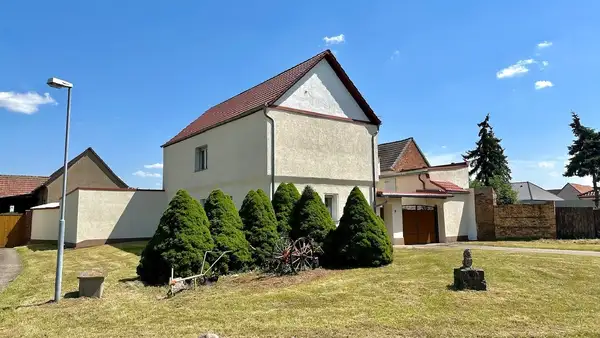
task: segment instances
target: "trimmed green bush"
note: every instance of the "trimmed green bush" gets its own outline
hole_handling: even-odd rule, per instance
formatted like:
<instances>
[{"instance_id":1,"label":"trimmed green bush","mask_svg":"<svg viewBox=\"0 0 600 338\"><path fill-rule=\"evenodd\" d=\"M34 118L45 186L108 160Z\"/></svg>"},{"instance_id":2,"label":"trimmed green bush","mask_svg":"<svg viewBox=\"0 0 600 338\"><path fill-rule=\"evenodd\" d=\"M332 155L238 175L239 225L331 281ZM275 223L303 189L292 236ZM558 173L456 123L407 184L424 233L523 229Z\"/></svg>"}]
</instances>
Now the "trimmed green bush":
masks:
<instances>
[{"instance_id":1,"label":"trimmed green bush","mask_svg":"<svg viewBox=\"0 0 600 338\"><path fill-rule=\"evenodd\" d=\"M284 182L279 185L273 197L272 203L278 224L278 231L281 236L287 237L291 231L291 227L290 223L294 208L300 198L300 194L293 183L286 183Z\"/></svg>"},{"instance_id":2,"label":"trimmed green bush","mask_svg":"<svg viewBox=\"0 0 600 338\"><path fill-rule=\"evenodd\" d=\"M256 191L259 196L260 197L264 207L266 209L267 213L267 217L272 221L276 223L277 223L277 221L274 209L272 204L266 192L261 189L259 189Z\"/></svg>"},{"instance_id":3,"label":"trimmed green bush","mask_svg":"<svg viewBox=\"0 0 600 338\"><path fill-rule=\"evenodd\" d=\"M375 214L359 188L355 187L351 192L347 200L339 225L332 235L325 249L328 263L340 267L375 267L390 264L393 259L393 249L383 220Z\"/></svg>"},{"instance_id":4,"label":"trimmed green bush","mask_svg":"<svg viewBox=\"0 0 600 338\"><path fill-rule=\"evenodd\" d=\"M142 281L154 285L167 283L171 274L171 266L174 270L175 277L186 277L196 274L200 269L205 251L213 250L214 244L209 231L209 222L204 210L198 201L193 198L184 190L179 190L169 204L161 218L157 230L141 254L140 262L137 268L137 273Z\"/></svg>"},{"instance_id":5,"label":"trimmed green bush","mask_svg":"<svg viewBox=\"0 0 600 338\"><path fill-rule=\"evenodd\" d=\"M255 266L262 267L266 266L272 256L274 247L279 239L277 232L277 226L275 220L269 216L268 208L265 207L264 201L256 191L252 190L246 195L239 213L242 220L244 232L247 240L251 246L251 253Z\"/></svg>"},{"instance_id":6,"label":"trimmed green bush","mask_svg":"<svg viewBox=\"0 0 600 338\"><path fill-rule=\"evenodd\" d=\"M291 221L291 238L296 239L302 237L307 237L313 239L317 245L322 246L329 233L335 229L335 224L327 208L316 191L310 186L306 186L299 200L295 205Z\"/></svg>"},{"instance_id":7,"label":"trimmed green bush","mask_svg":"<svg viewBox=\"0 0 600 338\"><path fill-rule=\"evenodd\" d=\"M241 271L245 269L251 264L252 260L248 243L243 232L243 226L242 221L231 197L218 190L212 191L205 203L204 207L210 224L210 232L215 243L215 248L216 254L212 256L213 260L219 257L220 254L225 251L232 251L224 255L213 269L222 274L226 274L230 272Z\"/></svg>"}]
</instances>

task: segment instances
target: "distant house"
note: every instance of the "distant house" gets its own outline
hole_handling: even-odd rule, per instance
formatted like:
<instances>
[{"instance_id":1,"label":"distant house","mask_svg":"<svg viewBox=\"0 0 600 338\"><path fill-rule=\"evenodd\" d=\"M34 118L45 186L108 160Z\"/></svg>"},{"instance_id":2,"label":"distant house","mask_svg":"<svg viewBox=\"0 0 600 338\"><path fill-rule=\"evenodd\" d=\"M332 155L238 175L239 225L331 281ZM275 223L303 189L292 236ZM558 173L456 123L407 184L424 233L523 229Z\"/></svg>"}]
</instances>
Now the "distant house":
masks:
<instances>
[{"instance_id":1,"label":"distant house","mask_svg":"<svg viewBox=\"0 0 600 338\"><path fill-rule=\"evenodd\" d=\"M383 218L394 245L409 244L420 244L474 240L478 237L475 217L474 192L469 187L468 164L465 162L434 166L432 167L412 137L404 140L380 144L378 150L381 174L377 187L377 208L379 215Z\"/></svg>"},{"instance_id":2,"label":"distant house","mask_svg":"<svg viewBox=\"0 0 600 338\"><path fill-rule=\"evenodd\" d=\"M510 183L513 190L517 192L518 198L519 203L524 204L542 204L549 201L553 201L556 202L564 200L556 195L544 189L537 185L527 181L525 182L518 182Z\"/></svg>"},{"instance_id":3,"label":"distant house","mask_svg":"<svg viewBox=\"0 0 600 338\"><path fill-rule=\"evenodd\" d=\"M8 212L12 209L16 212L22 212L35 206L59 201L62 194L62 186L63 168L61 167L49 176L5 175L0 175L0 213ZM68 192L77 188L128 188L127 184L121 180L99 156L92 148L88 148L68 163L68 177L67 188Z\"/></svg>"},{"instance_id":4,"label":"distant house","mask_svg":"<svg viewBox=\"0 0 600 338\"><path fill-rule=\"evenodd\" d=\"M594 207L593 196L593 187L591 186L573 183L567 183L562 189L558 189L557 195L565 201L557 203L558 207Z\"/></svg>"}]
</instances>

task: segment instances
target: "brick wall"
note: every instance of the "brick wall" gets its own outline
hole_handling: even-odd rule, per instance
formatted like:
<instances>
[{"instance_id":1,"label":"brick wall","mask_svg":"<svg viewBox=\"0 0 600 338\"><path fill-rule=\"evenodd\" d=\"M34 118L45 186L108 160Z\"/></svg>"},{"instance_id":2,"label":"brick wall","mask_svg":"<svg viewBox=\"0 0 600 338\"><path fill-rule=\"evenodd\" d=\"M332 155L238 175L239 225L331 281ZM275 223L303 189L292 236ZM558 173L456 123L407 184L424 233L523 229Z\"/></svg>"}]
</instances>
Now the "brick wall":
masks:
<instances>
[{"instance_id":1,"label":"brick wall","mask_svg":"<svg viewBox=\"0 0 600 338\"><path fill-rule=\"evenodd\" d=\"M396 171L416 169L423 168L427 167L425 160L419 151L414 141L411 140L404 151L401 157L393 168Z\"/></svg>"},{"instance_id":2,"label":"brick wall","mask_svg":"<svg viewBox=\"0 0 600 338\"><path fill-rule=\"evenodd\" d=\"M496 197L492 188L487 187L475 189L476 220L479 240L512 239L525 238L556 238L556 219L554 202L548 202L544 204L537 204L533 205L525 204L504 205L496 206Z\"/></svg>"},{"instance_id":3,"label":"brick wall","mask_svg":"<svg viewBox=\"0 0 600 338\"><path fill-rule=\"evenodd\" d=\"M496 203L496 195L491 187L475 188L475 208L477 228L477 234L478 240L487 241L495 240L494 207Z\"/></svg>"}]
</instances>

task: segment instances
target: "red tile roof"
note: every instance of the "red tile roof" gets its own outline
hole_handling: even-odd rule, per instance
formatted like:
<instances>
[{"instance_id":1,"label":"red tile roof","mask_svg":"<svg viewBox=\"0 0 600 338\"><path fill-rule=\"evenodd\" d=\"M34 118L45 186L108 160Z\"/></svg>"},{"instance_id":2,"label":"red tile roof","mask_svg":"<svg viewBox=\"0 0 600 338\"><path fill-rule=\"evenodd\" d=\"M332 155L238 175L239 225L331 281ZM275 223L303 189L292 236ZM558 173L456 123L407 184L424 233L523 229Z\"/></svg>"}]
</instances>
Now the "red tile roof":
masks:
<instances>
[{"instance_id":1,"label":"red tile roof","mask_svg":"<svg viewBox=\"0 0 600 338\"><path fill-rule=\"evenodd\" d=\"M452 195L447 193L434 191L428 191L406 192L393 192L381 191L377 191L377 196L380 197L421 197L425 198L429 197L434 198L441 198L452 197Z\"/></svg>"},{"instance_id":2,"label":"red tile roof","mask_svg":"<svg viewBox=\"0 0 600 338\"><path fill-rule=\"evenodd\" d=\"M438 181L430 180L430 182L438 187L443 191L446 192L450 192L467 193L470 191L466 189L464 189L451 182L445 181Z\"/></svg>"},{"instance_id":3,"label":"red tile roof","mask_svg":"<svg viewBox=\"0 0 600 338\"><path fill-rule=\"evenodd\" d=\"M0 175L0 198L12 196L24 195L32 193L36 189L47 181L49 177L45 176L34 176L12 175Z\"/></svg>"},{"instance_id":4,"label":"red tile roof","mask_svg":"<svg viewBox=\"0 0 600 338\"><path fill-rule=\"evenodd\" d=\"M571 186L579 192L579 194L583 194L593 190L593 188L592 186L577 184L573 183L569 183Z\"/></svg>"},{"instance_id":5,"label":"red tile roof","mask_svg":"<svg viewBox=\"0 0 600 338\"><path fill-rule=\"evenodd\" d=\"M595 193L594 195L593 187L592 190L587 191L587 192L581 193L577 196L580 198L595 198Z\"/></svg>"},{"instance_id":6,"label":"red tile roof","mask_svg":"<svg viewBox=\"0 0 600 338\"><path fill-rule=\"evenodd\" d=\"M347 89L368 117L372 123L379 125L381 122L355 87L330 50L326 50L295 66L247 90L209 109L198 118L182 130L174 137L162 146L165 147L181 141L224 123L240 117L247 113L251 113L266 105L271 106L297 82L323 59L327 60Z\"/></svg>"}]
</instances>

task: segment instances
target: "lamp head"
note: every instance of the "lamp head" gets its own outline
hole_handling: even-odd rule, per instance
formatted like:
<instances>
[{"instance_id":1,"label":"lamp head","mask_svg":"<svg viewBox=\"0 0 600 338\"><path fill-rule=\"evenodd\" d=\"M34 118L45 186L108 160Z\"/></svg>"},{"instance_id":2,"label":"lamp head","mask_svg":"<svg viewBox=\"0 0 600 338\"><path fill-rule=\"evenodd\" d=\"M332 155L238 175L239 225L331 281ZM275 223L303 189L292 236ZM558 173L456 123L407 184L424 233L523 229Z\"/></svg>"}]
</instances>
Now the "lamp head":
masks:
<instances>
[{"instance_id":1,"label":"lamp head","mask_svg":"<svg viewBox=\"0 0 600 338\"><path fill-rule=\"evenodd\" d=\"M47 83L50 87L57 88L72 88L73 86L73 84L64 80L57 78L56 78L53 77L48 79Z\"/></svg>"}]
</instances>

